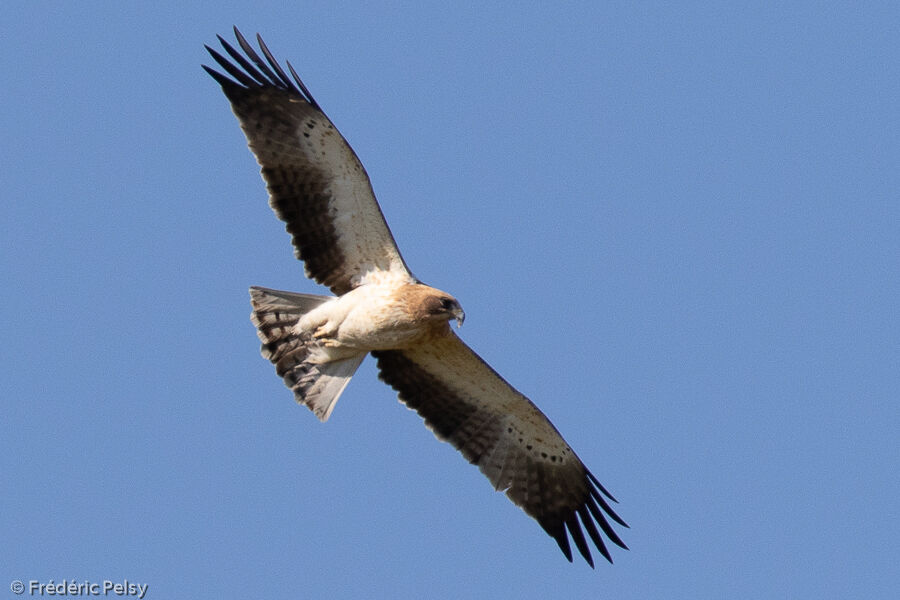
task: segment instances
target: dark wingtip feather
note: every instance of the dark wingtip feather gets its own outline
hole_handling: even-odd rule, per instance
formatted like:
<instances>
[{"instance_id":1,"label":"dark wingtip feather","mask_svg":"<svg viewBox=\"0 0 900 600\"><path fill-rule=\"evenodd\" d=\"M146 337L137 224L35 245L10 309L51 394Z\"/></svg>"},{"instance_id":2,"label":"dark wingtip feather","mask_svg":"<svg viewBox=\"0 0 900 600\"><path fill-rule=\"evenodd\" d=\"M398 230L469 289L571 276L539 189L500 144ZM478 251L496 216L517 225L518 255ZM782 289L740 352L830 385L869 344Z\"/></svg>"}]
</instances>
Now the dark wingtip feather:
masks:
<instances>
[{"instance_id":1,"label":"dark wingtip feather","mask_svg":"<svg viewBox=\"0 0 900 600\"><path fill-rule=\"evenodd\" d=\"M222 46L225 50L240 66L244 71L253 81L247 84L249 87L271 85L277 85L277 81L272 81L264 71L262 72L256 68L234 47L219 36L218 37ZM252 47L251 52L247 52L246 48L242 47L255 63L259 58L253 59Z\"/></svg>"},{"instance_id":2,"label":"dark wingtip feather","mask_svg":"<svg viewBox=\"0 0 900 600\"><path fill-rule=\"evenodd\" d=\"M596 489L590 488L590 495L603 509L615 522L629 529L629 526L615 512L600 493L595 490Z\"/></svg>"},{"instance_id":3,"label":"dark wingtip feather","mask_svg":"<svg viewBox=\"0 0 900 600\"><path fill-rule=\"evenodd\" d=\"M277 77L285 87L297 91L291 80L287 76L282 68L269 50L261 36L257 33L257 39L260 49L271 67L274 71L273 78Z\"/></svg>"},{"instance_id":4,"label":"dark wingtip feather","mask_svg":"<svg viewBox=\"0 0 900 600\"><path fill-rule=\"evenodd\" d=\"M568 530L577 548L582 556L593 569L594 567L594 563L590 551L580 526L575 511L568 518L565 523Z\"/></svg>"},{"instance_id":5,"label":"dark wingtip feather","mask_svg":"<svg viewBox=\"0 0 900 600\"><path fill-rule=\"evenodd\" d=\"M585 504L594 518L601 528L611 541L620 547L627 550L628 548L609 524L595 502L593 498L588 498Z\"/></svg>"},{"instance_id":6,"label":"dark wingtip feather","mask_svg":"<svg viewBox=\"0 0 900 600\"><path fill-rule=\"evenodd\" d=\"M592 541L604 557L611 563L614 562L604 543L602 538L597 530L596 526L587 509L586 505L581 505L577 510L579 516Z\"/></svg>"},{"instance_id":7,"label":"dark wingtip feather","mask_svg":"<svg viewBox=\"0 0 900 600\"><path fill-rule=\"evenodd\" d=\"M229 80L232 88L242 86L246 88L260 85L254 78L239 69L217 51L207 46L206 47L212 58L237 82ZM223 42L227 51L229 47ZM216 78L220 83L222 79Z\"/></svg>"},{"instance_id":8,"label":"dark wingtip feather","mask_svg":"<svg viewBox=\"0 0 900 600\"><path fill-rule=\"evenodd\" d=\"M551 527L539 522L547 534L554 538L562 552L570 563L573 562L573 556L565 528L562 523Z\"/></svg>"},{"instance_id":9,"label":"dark wingtip feather","mask_svg":"<svg viewBox=\"0 0 900 600\"><path fill-rule=\"evenodd\" d=\"M618 501L600 482L588 469L585 469L586 474L596 487L608 498L614 502L618 504Z\"/></svg>"},{"instance_id":10,"label":"dark wingtip feather","mask_svg":"<svg viewBox=\"0 0 900 600\"><path fill-rule=\"evenodd\" d=\"M265 83L274 85L281 87L291 88L289 81L286 87L265 62L261 59L257 53L247 40L238 31L236 34L239 45L249 59L254 63L256 67L265 79ZM257 39L261 42L261 37L257 33Z\"/></svg>"},{"instance_id":11,"label":"dark wingtip feather","mask_svg":"<svg viewBox=\"0 0 900 600\"><path fill-rule=\"evenodd\" d=\"M321 111L322 110L308 89L298 75L289 61L286 61L289 70L299 88L305 96L309 103L313 106Z\"/></svg>"},{"instance_id":12,"label":"dark wingtip feather","mask_svg":"<svg viewBox=\"0 0 900 600\"><path fill-rule=\"evenodd\" d=\"M258 33L256 38L265 61L251 45L236 26L233 29L240 51L220 35L216 36L225 52L232 59L230 60L209 46L204 46L214 60L232 79L221 73L204 65L204 69L226 90L234 91L239 87L248 88L273 87L300 95L312 106L321 111L321 107L315 100L290 63L286 62L291 78L277 61Z\"/></svg>"},{"instance_id":13,"label":"dark wingtip feather","mask_svg":"<svg viewBox=\"0 0 900 600\"><path fill-rule=\"evenodd\" d=\"M233 80L228 78L217 71L205 65L201 65L203 69L219 83L224 89L228 89L238 87Z\"/></svg>"},{"instance_id":14,"label":"dark wingtip feather","mask_svg":"<svg viewBox=\"0 0 900 600\"><path fill-rule=\"evenodd\" d=\"M571 513L557 516L557 519L548 519L541 524L547 533L556 540L562 551L571 562L572 556L568 535L570 535L574 544L589 565L595 567L588 538L607 561L613 564L613 559L600 531L614 544L626 550L628 548L613 528L610 521L629 527L612 509L606 499L615 500L603 487L591 473L585 469L587 475L586 498L582 504L572 507Z\"/></svg>"}]
</instances>

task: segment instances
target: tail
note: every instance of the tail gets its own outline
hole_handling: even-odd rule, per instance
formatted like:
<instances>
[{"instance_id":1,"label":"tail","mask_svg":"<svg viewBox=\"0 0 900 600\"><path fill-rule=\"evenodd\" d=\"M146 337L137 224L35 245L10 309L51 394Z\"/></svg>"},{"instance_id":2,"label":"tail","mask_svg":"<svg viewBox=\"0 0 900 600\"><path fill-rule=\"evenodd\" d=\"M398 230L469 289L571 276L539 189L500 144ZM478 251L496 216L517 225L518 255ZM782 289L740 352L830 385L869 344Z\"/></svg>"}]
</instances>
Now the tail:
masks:
<instances>
[{"instance_id":1,"label":"tail","mask_svg":"<svg viewBox=\"0 0 900 600\"><path fill-rule=\"evenodd\" d=\"M287 387L293 390L297 402L310 408L322 422L328 419L339 397L364 358L364 353L344 359L321 363L311 361L320 345L309 333L296 330L295 326L302 316L332 298L327 296L294 293L251 286L252 322L257 328L259 337L262 342L261 354L275 365L278 375L282 376Z\"/></svg>"}]
</instances>

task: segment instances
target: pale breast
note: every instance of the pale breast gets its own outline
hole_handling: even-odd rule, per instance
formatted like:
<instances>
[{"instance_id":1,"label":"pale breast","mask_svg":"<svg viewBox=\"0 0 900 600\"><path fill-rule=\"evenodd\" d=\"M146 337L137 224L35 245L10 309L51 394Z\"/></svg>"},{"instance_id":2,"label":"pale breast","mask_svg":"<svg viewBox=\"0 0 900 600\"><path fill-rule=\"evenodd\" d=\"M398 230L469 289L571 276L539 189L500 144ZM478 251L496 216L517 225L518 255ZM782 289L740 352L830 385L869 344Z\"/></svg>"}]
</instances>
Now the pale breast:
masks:
<instances>
[{"instance_id":1,"label":"pale breast","mask_svg":"<svg viewBox=\"0 0 900 600\"><path fill-rule=\"evenodd\" d=\"M421 321L409 308L405 291L410 286L405 283L399 286L393 280L360 286L307 314L297 325L324 342L345 347L352 347L363 351L401 349L432 333L435 328L435 323Z\"/></svg>"}]
</instances>

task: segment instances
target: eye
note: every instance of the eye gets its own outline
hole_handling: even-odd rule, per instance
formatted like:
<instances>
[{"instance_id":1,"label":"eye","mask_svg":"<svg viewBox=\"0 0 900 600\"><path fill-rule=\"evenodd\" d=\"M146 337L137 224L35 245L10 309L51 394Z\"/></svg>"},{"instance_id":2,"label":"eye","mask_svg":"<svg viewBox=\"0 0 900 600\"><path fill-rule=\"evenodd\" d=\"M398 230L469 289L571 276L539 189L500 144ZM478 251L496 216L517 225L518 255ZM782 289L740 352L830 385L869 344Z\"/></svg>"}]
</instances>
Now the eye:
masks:
<instances>
[{"instance_id":1,"label":"eye","mask_svg":"<svg viewBox=\"0 0 900 600\"><path fill-rule=\"evenodd\" d=\"M441 307L445 310L449 310L455 307L456 303L453 299L447 298L441 298Z\"/></svg>"}]
</instances>

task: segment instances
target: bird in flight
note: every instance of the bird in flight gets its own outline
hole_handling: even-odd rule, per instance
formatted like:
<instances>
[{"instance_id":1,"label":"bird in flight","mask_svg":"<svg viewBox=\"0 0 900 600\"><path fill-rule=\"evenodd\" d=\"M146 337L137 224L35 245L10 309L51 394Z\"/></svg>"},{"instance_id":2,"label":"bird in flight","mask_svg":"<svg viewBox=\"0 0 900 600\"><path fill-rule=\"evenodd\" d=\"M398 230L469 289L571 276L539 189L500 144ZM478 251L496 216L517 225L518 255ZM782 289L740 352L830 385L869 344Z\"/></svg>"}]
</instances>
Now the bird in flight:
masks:
<instances>
[{"instance_id":1,"label":"bird in flight","mask_svg":"<svg viewBox=\"0 0 900 600\"><path fill-rule=\"evenodd\" d=\"M368 175L352 148L334 126L288 62L289 77L257 34L263 59L235 27L239 50L217 35L227 56L205 46L224 73L204 65L204 69L220 84L246 136L267 185L270 206L284 223L307 276L330 289L335 296L310 295L251 286L252 319L262 343L261 354L271 362L299 403L308 407L322 422L329 418L340 395L367 354L376 358L381 379L397 391L400 400L419 414L439 440L450 442L471 463L553 537L568 560L573 561L569 535L586 562L595 566L584 531L605 559L613 562L600 531L615 545L628 549L608 521L628 527L608 503L615 500L582 462L549 420L530 400L510 385L456 335L449 321L462 325L465 316L459 302L450 294L424 284L413 275L403 259L376 200Z\"/></svg>"}]
</instances>

